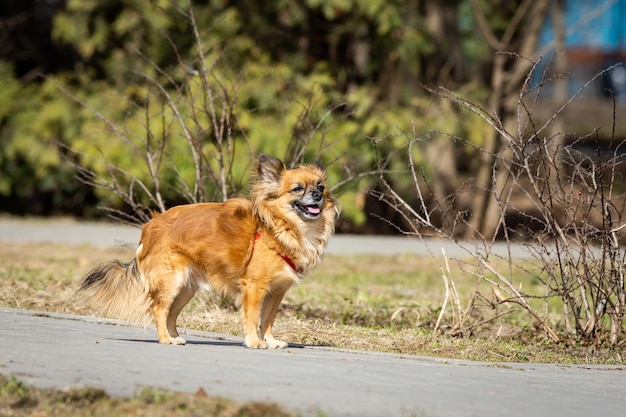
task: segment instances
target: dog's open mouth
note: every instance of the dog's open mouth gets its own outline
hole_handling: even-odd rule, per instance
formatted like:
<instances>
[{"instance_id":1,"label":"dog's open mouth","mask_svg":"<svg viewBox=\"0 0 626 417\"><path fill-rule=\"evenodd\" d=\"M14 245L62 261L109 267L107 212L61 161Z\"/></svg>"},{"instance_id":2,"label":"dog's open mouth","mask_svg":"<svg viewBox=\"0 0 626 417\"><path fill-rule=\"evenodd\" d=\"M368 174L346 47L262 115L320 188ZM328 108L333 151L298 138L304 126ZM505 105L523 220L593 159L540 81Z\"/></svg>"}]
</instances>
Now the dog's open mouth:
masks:
<instances>
[{"instance_id":1,"label":"dog's open mouth","mask_svg":"<svg viewBox=\"0 0 626 417\"><path fill-rule=\"evenodd\" d=\"M306 205L299 202L294 202L293 206L299 214L306 218L313 219L318 218L322 210L318 204Z\"/></svg>"}]
</instances>

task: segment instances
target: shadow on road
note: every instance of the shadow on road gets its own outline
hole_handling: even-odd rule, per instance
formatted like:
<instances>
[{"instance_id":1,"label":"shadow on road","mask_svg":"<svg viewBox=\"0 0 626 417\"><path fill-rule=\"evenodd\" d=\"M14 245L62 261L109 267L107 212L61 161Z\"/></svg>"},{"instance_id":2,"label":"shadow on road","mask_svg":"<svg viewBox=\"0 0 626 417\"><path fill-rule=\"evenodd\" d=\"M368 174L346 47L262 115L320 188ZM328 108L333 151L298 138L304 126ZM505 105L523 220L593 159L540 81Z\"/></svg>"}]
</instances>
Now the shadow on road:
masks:
<instances>
[{"instance_id":1,"label":"shadow on road","mask_svg":"<svg viewBox=\"0 0 626 417\"><path fill-rule=\"evenodd\" d=\"M222 346L230 346L243 347L243 344L240 342L226 341L212 340L187 340L186 343L188 345L199 345ZM114 340L126 342L138 342L143 343L158 344L158 339L139 339L117 338L109 338L106 340ZM288 348L304 349L304 348L317 346L315 345L309 345L294 343L289 343Z\"/></svg>"}]
</instances>

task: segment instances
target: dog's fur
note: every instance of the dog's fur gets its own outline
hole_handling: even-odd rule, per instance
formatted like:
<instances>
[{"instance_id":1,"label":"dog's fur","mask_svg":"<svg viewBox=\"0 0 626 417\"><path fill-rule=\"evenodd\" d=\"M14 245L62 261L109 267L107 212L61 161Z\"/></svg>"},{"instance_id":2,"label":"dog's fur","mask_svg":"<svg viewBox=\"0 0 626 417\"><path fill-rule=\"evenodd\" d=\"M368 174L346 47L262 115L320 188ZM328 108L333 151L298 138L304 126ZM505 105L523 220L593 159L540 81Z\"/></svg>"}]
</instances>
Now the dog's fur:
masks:
<instances>
[{"instance_id":1,"label":"dog's fur","mask_svg":"<svg viewBox=\"0 0 626 417\"><path fill-rule=\"evenodd\" d=\"M222 203L204 203L176 206L161 214L156 213L144 226L135 259L125 264L115 261L103 264L90 271L81 282L81 290L91 290L96 304L105 313L128 319L145 318L151 310L157 329L159 342L165 344L185 344L175 328L178 315L200 287L209 286L225 295L237 297L242 305L245 345L250 348L284 348L288 344L274 338L272 328L279 305L287 289L297 283L318 264L328 240L333 232L336 213L335 201L326 186L326 173L320 165L305 165L288 171L281 160L262 154L258 158L255 178L251 186L250 199L234 198ZM257 335L260 320L261 338Z\"/></svg>"}]
</instances>

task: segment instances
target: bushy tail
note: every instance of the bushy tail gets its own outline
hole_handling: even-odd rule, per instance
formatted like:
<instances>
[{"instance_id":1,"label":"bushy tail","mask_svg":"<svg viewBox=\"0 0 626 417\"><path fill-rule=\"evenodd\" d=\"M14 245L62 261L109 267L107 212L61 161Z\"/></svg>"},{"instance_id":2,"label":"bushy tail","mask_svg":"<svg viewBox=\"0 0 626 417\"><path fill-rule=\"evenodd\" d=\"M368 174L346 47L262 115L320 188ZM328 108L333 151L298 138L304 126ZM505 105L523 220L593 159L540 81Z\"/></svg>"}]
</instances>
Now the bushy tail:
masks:
<instances>
[{"instance_id":1,"label":"bushy tail","mask_svg":"<svg viewBox=\"0 0 626 417\"><path fill-rule=\"evenodd\" d=\"M90 292L94 303L103 315L133 322L147 324L149 319L150 305L147 286L135 259L127 263L113 261L102 264L92 269L83 279L78 290Z\"/></svg>"}]
</instances>

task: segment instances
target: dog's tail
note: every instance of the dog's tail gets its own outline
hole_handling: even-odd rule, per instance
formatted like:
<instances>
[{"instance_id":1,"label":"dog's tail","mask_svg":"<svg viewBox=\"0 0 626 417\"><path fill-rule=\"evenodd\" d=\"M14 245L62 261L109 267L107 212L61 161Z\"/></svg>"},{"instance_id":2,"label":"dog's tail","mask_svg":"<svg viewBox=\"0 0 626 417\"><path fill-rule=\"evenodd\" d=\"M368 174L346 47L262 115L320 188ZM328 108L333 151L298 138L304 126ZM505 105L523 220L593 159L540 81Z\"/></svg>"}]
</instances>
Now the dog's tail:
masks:
<instances>
[{"instance_id":1,"label":"dog's tail","mask_svg":"<svg viewBox=\"0 0 626 417\"><path fill-rule=\"evenodd\" d=\"M136 258L126 264L118 261L113 261L99 265L91 270L81 281L79 290L90 292L95 306L103 315L146 325L149 319L150 305L147 284L142 273L139 269Z\"/></svg>"}]
</instances>

